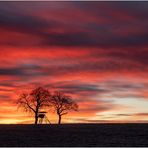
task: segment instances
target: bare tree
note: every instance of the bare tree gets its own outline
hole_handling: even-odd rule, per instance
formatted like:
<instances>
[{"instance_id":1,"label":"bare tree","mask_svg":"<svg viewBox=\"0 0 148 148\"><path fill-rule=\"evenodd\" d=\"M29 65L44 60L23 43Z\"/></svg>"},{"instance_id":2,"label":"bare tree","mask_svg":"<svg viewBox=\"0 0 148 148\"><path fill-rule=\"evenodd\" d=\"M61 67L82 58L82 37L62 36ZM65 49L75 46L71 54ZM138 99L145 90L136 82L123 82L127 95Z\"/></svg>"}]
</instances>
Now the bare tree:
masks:
<instances>
[{"instance_id":1,"label":"bare tree","mask_svg":"<svg viewBox=\"0 0 148 148\"><path fill-rule=\"evenodd\" d=\"M59 119L58 120L58 124L61 124L61 120L62 116L68 113L68 111L72 110L76 111L78 110L78 106L77 103L74 102L70 96L68 96L61 92L56 91L51 97L51 102L57 114Z\"/></svg>"},{"instance_id":2,"label":"bare tree","mask_svg":"<svg viewBox=\"0 0 148 148\"><path fill-rule=\"evenodd\" d=\"M47 90L42 87L39 87L31 91L31 93L22 93L19 97L18 102L17 100L18 107L20 107L24 109L24 111L33 113L34 115L35 120L35 124L38 124L38 114L40 110L49 105L50 96L51 96L48 90Z\"/></svg>"}]
</instances>

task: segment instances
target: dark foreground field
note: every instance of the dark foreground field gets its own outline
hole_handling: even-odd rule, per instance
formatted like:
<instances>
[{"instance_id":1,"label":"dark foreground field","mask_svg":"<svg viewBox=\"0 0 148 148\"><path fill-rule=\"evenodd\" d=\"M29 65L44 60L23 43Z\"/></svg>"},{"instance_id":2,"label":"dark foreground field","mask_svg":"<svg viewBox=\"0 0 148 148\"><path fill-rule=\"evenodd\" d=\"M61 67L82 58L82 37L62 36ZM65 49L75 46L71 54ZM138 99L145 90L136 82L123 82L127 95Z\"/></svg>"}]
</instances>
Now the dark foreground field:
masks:
<instances>
[{"instance_id":1,"label":"dark foreground field","mask_svg":"<svg viewBox=\"0 0 148 148\"><path fill-rule=\"evenodd\" d=\"M35 127L37 126L31 125L0 125L0 146L31 146L53 146L51 147L58 146L141 146L148 146L148 124L67 124L63 125L42 125Z\"/></svg>"}]
</instances>

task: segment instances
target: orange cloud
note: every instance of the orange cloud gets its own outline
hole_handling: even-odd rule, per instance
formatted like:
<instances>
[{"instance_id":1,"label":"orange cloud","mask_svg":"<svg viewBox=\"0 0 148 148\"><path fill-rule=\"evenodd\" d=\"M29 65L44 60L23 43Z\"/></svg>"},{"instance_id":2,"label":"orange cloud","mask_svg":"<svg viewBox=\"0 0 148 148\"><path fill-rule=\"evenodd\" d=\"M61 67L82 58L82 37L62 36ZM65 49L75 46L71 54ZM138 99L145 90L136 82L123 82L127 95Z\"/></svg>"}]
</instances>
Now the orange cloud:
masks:
<instances>
[{"instance_id":1,"label":"orange cloud","mask_svg":"<svg viewBox=\"0 0 148 148\"><path fill-rule=\"evenodd\" d=\"M131 3L123 2L122 5L118 2L78 2L39 2L33 3L23 2L0 2L0 7L2 12L0 15L0 48L0 101L1 105L0 114L1 123L29 123L33 122L33 118L29 119L31 115L24 115L22 111L17 111L16 101L19 93L24 90L29 90L37 86L43 85L51 91L58 90L62 91L72 96L79 103L79 112L72 112L63 118L63 122L115 122L148 121L143 117L147 117L146 112L147 108L141 108L137 106L139 113L130 115L134 108L129 100L131 99L141 101L141 106L145 106L142 100L146 100L147 96L148 79L147 74L148 70L147 66L148 62L147 25L147 3L143 2L138 2ZM51 121L55 123L57 119L54 113L49 114ZM97 113L105 113L105 117L98 119ZM118 113L125 110L129 117ZM119 115L109 115L115 111ZM130 107L124 108L125 104ZM140 112L144 112L143 116Z\"/></svg>"}]
</instances>

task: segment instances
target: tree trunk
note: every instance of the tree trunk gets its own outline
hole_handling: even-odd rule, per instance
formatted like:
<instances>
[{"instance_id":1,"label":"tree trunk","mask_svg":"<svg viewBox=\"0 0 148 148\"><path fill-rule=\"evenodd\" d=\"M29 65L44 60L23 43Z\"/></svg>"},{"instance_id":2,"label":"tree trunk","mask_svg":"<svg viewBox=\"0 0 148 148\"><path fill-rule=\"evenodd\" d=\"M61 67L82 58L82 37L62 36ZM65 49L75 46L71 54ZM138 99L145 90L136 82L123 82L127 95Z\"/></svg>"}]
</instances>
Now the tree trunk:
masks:
<instances>
[{"instance_id":1,"label":"tree trunk","mask_svg":"<svg viewBox=\"0 0 148 148\"><path fill-rule=\"evenodd\" d=\"M35 113L35 125L39 124L38 123L38 113Z\"/></svg>"},{"instance_id":2,"label":"tree trunk","mask_svg":"<svg viewBox=\"0 0 148 148\"><path fill-rule=\"evenodd\" d=\"M58 124L61 124L61 115L57 115L59 116Z\"/></svg>"}]
</instances>

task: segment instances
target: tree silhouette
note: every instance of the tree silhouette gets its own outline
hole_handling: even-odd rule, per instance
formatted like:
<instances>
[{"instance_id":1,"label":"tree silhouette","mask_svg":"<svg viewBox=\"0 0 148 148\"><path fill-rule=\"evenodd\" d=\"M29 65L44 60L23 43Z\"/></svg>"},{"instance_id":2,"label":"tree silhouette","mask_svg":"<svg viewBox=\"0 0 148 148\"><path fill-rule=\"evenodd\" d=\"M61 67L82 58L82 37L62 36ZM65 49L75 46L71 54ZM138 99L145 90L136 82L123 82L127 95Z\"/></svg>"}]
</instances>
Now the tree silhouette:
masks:
<instances>
[{"instance_id":1,"label":"tree silhouette","mask_svg":"<svg viewBox=\"0 0 148 148\"><path fill-rule=\"evenodd\" d=\"M78 110L78 106L77 103L74 102L70 96L68 96L61 92L56 91L51 97L50 103L51 102L57 114L59 119L58 120L58 124L61 124L61 120L62 116L68 113L68 111L72 110L76 111Z\"/></svg>"},{"instance_id":2,"label":"tree silhouette","mask_svg":"<svg viewBox=\"0 0 148 148\"><path fill-rule=\"evenodd\" d=\"M42 87L39 87L31 91L31 93L22 93L19 97L18 102L17 100L18 107L20 107L24 109L24 111L34 113L35 123L36 124L38 124L38 114L40 111L42 109L47 106L49 106L49 104L50 96L51 96L48 90L47 90Z\"/></svg>"}]
</instances>

